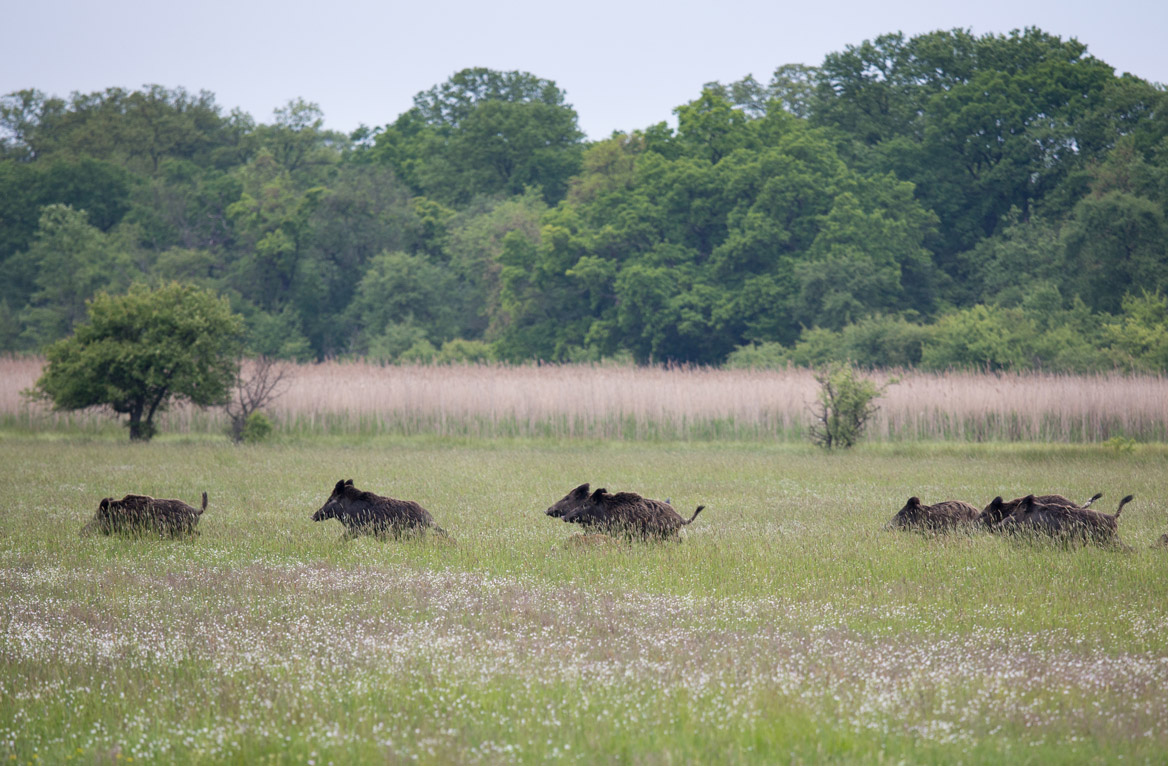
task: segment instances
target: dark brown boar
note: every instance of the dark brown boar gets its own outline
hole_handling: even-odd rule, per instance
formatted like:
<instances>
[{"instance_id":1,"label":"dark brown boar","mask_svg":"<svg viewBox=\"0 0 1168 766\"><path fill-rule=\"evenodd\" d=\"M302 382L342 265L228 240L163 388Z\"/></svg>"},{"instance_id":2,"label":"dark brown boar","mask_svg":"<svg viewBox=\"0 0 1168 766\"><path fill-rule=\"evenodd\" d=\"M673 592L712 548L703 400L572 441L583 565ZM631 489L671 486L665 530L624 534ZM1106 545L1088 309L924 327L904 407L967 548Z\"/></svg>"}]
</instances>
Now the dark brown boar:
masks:
<instances>
[{"instance_id":1,"label":"dark brown boar","mask_svg":"<svg viewBox=\"0 0 1168 766\"><path fill-rule=\"evenodd\" d=\"M913 496L885 527L891 529L907 529L923 531L951 531L963 526L970 526L976 522L980 513L976 507L959 500L944 501L933 505L923 505L918 497Z\"/></svg>"},{"instance_id":2,"label":"dark brown boar","mask_svg":"<svg viewBox=\"0 0 1168 766\"><path fill-rule=\"evenodd\" d=\"M1134 499L1131 494L1123 498L1114 514L1102 513L1084 508L1042 503L1033 494L1024 498L1015 512L999 525L1003 532L1014 534L1027 534L1039 537L1047 537L1067 542L1104 545L1118 543L1117 532L1117 520L1125 505Z\"/></svg>"},{"instance_id":3,"label":"dark brown boar","mask_svg":"<svg viewBox=\"0 0 1168 766\"><path fill-rule=\"evenodd\" d=\"M980 513L977 519L978 524L992 531L998 531L1002 522L1014 514L1025 499L1020 497L1010 501L1003 501L1002 497L998 496ZM1039 504L1071 508L1087 509L1097 500L1102 497L1102 493L1097 493L1081 506L1065 497L1058 494L1052 494L1035 496L1035 502Z\"/></svg>"},{"instance_id":4,"label":"dark brown boar","mask_svg":"<svg viewBox=\"0 0 1168 766\"><path fill-rule=\"evenodd\" d=\"M361 535L389 536L400 537L404 534L419 534L429 530L444 538L450 538L447 532L436 525L430 513L416 502L385 497L356 489L352 479L337 482L331 495L322 507L313 514L312 521L317 522L335 518L345 526L346 532L342 539L349 540Z\"/></svg>"},{"instance_id":5,"label":"dark brown boar","mask_svg":"<svg viewBox=\"0 0 1168 766\"><path fill-rule=\"evenodd\" d=\"M586 493L586 485L581 485L564 499L572 498L575 506L569 509L566 505L560 508L563 512L561 517L564 522L578 524L604 533L619 534L636 539L663 539L676 536L681 527L692 523L705 506L698 506L690 520L683 519L668 503L645 498L635 493L625 492L613 494L601 487L583 500L577 501L582 487Z\"/></svg>"},{"instance_id":6,"label":"dark brown boar","mask_svg":"<svg viewBox=\"0 0 1168 766\"><path fill-rule=\"evenodd\" d=\"M82 529L82 535L99 533L107 534L154 535L176 537L196 535L198 522L208 503L207 493L203 491L201 508L195 508L180 500L172 499L160 499L138 494L128 494L121 499L103 498L95 515Z\"/></svg>"},{"instance_id":7,"label":"dark brown boar","mask_svg":"<svg viewBox=\"0 0 1168 766\"><path fill-rule=\"evenodd\" d=\"M561 518L579 508L588 501L590 494L590 483L585 483L572 490L545 511L546 515L556 518Z\"/></svg>"}]
</instances>

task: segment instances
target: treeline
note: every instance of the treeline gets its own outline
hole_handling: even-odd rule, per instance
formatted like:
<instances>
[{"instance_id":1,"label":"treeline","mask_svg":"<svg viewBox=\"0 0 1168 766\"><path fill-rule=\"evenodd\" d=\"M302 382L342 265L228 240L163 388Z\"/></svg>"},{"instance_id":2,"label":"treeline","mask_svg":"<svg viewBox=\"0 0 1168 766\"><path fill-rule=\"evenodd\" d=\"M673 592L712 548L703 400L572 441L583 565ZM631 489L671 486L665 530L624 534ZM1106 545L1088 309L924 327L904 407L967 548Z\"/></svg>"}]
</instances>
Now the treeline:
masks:
<instances>
[{"instance_id":1,"label":"treeline","mask_svg":"<svg viewBox=\"0 0 1168 766\"><path fill-rule=\"evenodd\" d=\"M640 362L765 365L849 359L860 364L1067 370L1168 368L1168 92L1092 58L1082 44L1029 29L1000 36L946 30L911 38L889 34L827 56L819 66L782 65L768 82L711 83L676 112L677 129L662 123L586 143L565 94L554 83L523 72L467 69L415 97L415 106L389 125L345 135L325 130L317 106L294 100L263 125L237 110L226 114L210 93L158 87L52 97L31 89L0 98L0 351L32 351L71 332L94 293L124 291L131 283L177 281L211 287L246 318L252 352L304 360L356 355L385 360L472 359L581 361L624 356Z\"/></svg>"}]
</instances>

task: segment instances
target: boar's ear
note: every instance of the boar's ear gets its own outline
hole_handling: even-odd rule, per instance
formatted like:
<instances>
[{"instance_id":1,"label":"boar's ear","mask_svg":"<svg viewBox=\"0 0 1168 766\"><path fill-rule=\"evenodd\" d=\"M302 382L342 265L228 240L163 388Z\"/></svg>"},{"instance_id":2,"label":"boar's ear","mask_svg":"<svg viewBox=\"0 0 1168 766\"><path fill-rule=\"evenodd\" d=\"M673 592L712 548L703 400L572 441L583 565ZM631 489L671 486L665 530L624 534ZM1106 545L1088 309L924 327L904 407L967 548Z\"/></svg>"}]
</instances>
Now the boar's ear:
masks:
<instances>
[{"instance_id":1,"label":"boar's ear","mask_svg":"<svg viewBox=\"0 0 1168 766\"><path fill-rule=\"evenodd\" d=\"M334 489L334 493L338 493L342 492L345 486L345 480L341 480L336 483Z\"/></svg>"},{"instance_id":2,"label":"boar's ear","mask_svg":"<svg viewBox=\"0 0 1168 766\"><path fill-rule=\"evenodd\" d=\"M571 494L575 496L583 497L587 495L589 491L590 483L584 483L573 490Z\"/></svg>"},{"instance_id":3,"label":"boar's ear","mask_svg":"<svg viewBox=\"0 0 1168 766\"><path fill-rule=\"evenodd\" d=\"M353 486L354 484L354 480L352 479L347 479L346 481L345 479L345 484L349 486Z\"/></svg>"},{"instance_id":4,"label":"boar's ear","mask_svg":"<svg viewBox=\"0 0 1168 766\"><path fill-rule=\"evenodd\" d=\"M607 494L607 490L604 488L599 488L592 494L591 499L594 501L599 501L603 496Z\"/></svg>"},{"instance_id":5,"label":"boar's ear","mask_svg":"<svg viewBox=\"0 0 1168 766\"><path fill-rule=\"evenodd\" d=\"M108 509L110 504L111 498L103 498L99 505L99 509L103 511Z\"/></svg>"},{"instance_id":6,"label":"boar's ear","mask_svg":"<svg viewBox=\"0 0 1168 766\"><path fill-rule=\"evenodd\" d=\"M1020 509L1024 511L1029 510L1033 508L1035 503L1035 496L1032 494L1028 494L1022 501L1020 505Z\"/></svg>"},{"instance_id":7,"label":"boar's ear","mask_svg":"<svg viewBox=\"0 0 1168 766\"><path fill-rule=\"evenodd\" d=\"M995 510L999 509L1003 506L1004 502L1002 496L997 496L990 502L990 508Z\"/></svg>"},{"instance_id":8,"label":"boar's ear","mask_svg":"<svg viewBox=\"0 0 1168 766\"><path fill-rule=\"evenodd\" d=\"M915 496L911 496L907 501L907 505L915 508L920 506L921 502L919 498Z\"/></svg>"}]
</instances>

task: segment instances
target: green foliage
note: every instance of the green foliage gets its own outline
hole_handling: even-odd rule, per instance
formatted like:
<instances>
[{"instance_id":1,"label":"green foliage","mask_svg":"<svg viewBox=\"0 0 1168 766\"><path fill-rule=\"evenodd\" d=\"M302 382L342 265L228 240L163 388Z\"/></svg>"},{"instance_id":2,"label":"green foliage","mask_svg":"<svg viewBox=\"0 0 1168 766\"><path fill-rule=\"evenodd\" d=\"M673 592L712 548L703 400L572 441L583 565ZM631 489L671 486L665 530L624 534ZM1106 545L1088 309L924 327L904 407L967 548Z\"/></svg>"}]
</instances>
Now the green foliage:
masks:
<instances>
[{"instance_id":1,"label":"green foliage","mask_svg":"<svg viewBox=\"0 0 1168 766\"><path fill-rule=\"evenodd\" d=\"M1103 311L1119 311L1124 294L1139 289L1157 291L1168 290L1168 225L1165 221L1164 208L1148 199L1119 191L1111 191L1099 197L1089 196L1077 205L1064 236L1069 281L1076 293L1091 307Z\"/></svg>"},{"instance_id":2,"label":"green foliage","mask_svg":"<svg viewBox=\"0 0 1168 766\"><path fill-rule=\"evenodd\" d=\"M415 192L448 204L464 206L480 195L517 195L529 187L538 188L550 204L564 197L570 177L580 168L582 134L577 125L577 117L555 84L524 72L501 72L478 68L459 71L445 83L415 95L415 106L376 137L372 158L391 167Z\"/></svg>"},{"instance_id":3,"label":"green foliage","mask_svg":"<svg viewBox=\"0 0 1168 766\"><path fill-rule=\"evenodd\" d=\"M1168 370L1168 298L1159 292L1151 293L1144 291L1140 296L1126 295L1122 303L1122 313L1115 322L1104 325L1103 332L1109 342L1108 353L1114 363L1124 369L1149 372Z\"/></svg>"},{"instance_id":4,"label":"green foliage","mask_svg":"<svg viewBox=\"0 0 1168 766\"><path fill-rule=\"evenodd\" d=\"M763 342L739 346L729 354L723 366L729 369L766 369L773 370L786 368L791 364L787 348L780 343L774 342Z\"/></svg>"},{"instance_id":5,"label":"green foliage","mask_svg":"<svg viewBox=\"0 0 1168 766\"><path fill-rule=\"evenodd\" d=\"M444 364L481 364L495 361L495 352L491 345L486 342L456 338L444 343L435 358L436 362Z\"/></svg>"},{"instance_id":6,"label":"green foliage","mask_svg":"<svg viewBox=\"0 0 1168 766\"><path fill-rule=\"evenodd\" d=\"M271 420L261 412L256 411L249 414L245 420L241 434L242 442L249 444L256 444L269 440L274 428Z\"/></svg>"},{"instance_id":7,"label":"green foliage","mask_svg":"<svg viewBox=\"0 0 1168 766\"><path fill-rule=\"evenodd\" d=\"M96 291L120 291L133 281L192 283L226 297L249 324L249 346L264 355L298 359L368 354L388 362L410 351L433 359L452 338L482 341L502 360L593 360L628 355L640 362L764 364L850 360L859 365L948 365L1087 370L1115 365L1160 369L1157 355L1130 351L1133 340L1104 327L1139 290L1168 292L1168 92L1091 57L1083 44L1034 29L979 36L959 29L917 35L887 34L827 55L821 65L783 64L766 83L749 76L728 84L710 83L677 110L676 130L663 122L586 144L566 95L555 83L526 72L468 68L416 96L414 106L382 129L361 128L348 136L326 130L320 106L294 98L261 123L238 111L224 114L211 95L151 86L54 97L31 89L0 96L0 308L0 350L28 350L66 336ZM767 358L748 363L735 349L764 349Z\"/></svg>"},{"instance_id":8,"label":"green foliage","mask_svg":"<svg viewBox=\"0 0 1168 766\"><path fill-rule=\"evenodd\" d=\"M173 283L152 289L136 284L125 295L98 294L88 305L88 321L77 326L74 335L53 344L45 351L47 363L34 388L35 395L52 401L55 410L74 410L106 405L116 413L127 415L131 440L149 440L154 434L154 416L180 399L202 407L225 403L235 379L243 324L223 300L197 288Z\"/></svg>"},{"instance_id":9,"label":"green foliage","mask_svg":"<svg viewBox=\"0 0 1168 766\"><path fill-rule=\"evenodd\" d=\"M817 393L817 401L812 411L815 421L809 430L809 437L813 443L825 449L850 448L861 438L868 422L878 409L874 402L889 384L879 385L870 380L857 377L855 369L848 365L835 364L816 372L815 378L820 387Z\"/></svg>"},{"instance_id":10,"label":"green foliage","mask_svg":"<svg viewBox=\"0 0 1168 766\"><path fill-rule=\"evenodd\" d=\"M359 285L349 309L356 320L356 325L365 338L384 336L390 326L414 326L432 343L440 343L456 334L459 307L457 285L454 278L448 271L433 263L424 256L397 252L381 254L372 259L369 268Z\"/></svg>"},{"instance_id":11,"label":"green foliage","mask_svg":"<svg viewBox=\"0 0 1168 766\"><path fill-rule=\"evenodd\" d=\"M1135 450L1137 440L1120 436L1114 436L1103 442L1102 446L1119 454L1132 454Z\"/></svg>"},{"instance_id":12,"label":"green foliage","mask_svg":"<svg viewBox=\"0 0 1168 766\"><path fill-rule=\"evenodd\" d=\"M64 205L50 205L43 208L36 235L28 250L11 259L9 265L15 273L32 277L32 284L27 286L28 301L20 317L24 330L18 346L23 349L37 349L67 334L86 316L86 300L100 290L124 290L135 276L135 270L126 248L113 237L90 225L86 214Z\"/></svg>"}]
</instances>

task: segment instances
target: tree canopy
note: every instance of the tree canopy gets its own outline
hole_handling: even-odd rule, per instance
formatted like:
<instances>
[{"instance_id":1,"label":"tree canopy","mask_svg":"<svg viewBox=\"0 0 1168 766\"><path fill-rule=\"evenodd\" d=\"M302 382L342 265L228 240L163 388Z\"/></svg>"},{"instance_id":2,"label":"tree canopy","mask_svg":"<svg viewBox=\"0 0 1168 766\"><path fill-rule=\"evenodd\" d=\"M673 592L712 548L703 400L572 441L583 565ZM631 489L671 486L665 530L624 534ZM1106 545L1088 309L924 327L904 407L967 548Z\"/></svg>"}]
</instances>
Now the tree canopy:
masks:
<instances>
[{"instance_id":1,"label":"tree canopy","mask_svg":"<svg viewBox=\"0 0 1168 766\"><path fill-rule=\"evenodd\" d=\"M1115 71L1081 44L1032 28L980 36L963 29L877 36L829 54L819 64L779 64L769 78L707 83L667 121L586 142L566 94L553 82L527 72L470 68L418 93L411 108L386 125L345 135L327 130L319 106L296 98L261 123L238 111L225 113L212 94L153 86L56 97L31 88L0 97L0 351L36 351L76 330L92 295L176 280L220 295L243 320L251 353L299 359L365 355L384 360L465 358L576 360L629 357L641 362L801 364L834 360L876 365L1163 369L1135 340L1158 314L1148 307L1168 294L1168 99L1164 87Z\"/></svg>"},{"instance_id":2,"label":"tree canopy","mask_svg":"<svg viewBox=\"0 0 1168 766\"><path fill-rule=\"evenodd\" d=\"M137 284L122 296L100 292L89 302L87 319L76 326L74 334L50 345L46 350L47 364L34 389L58 410L73 410L105 405L128 418L130 440L149 440L155 433L154 415L167 410L173 402L184 400L201 407L225 403L236 380L238 352L243 328L240 318L232 313L226 301L195 287L172 283L153 289Z\"/></svg>"}]
</instances>

